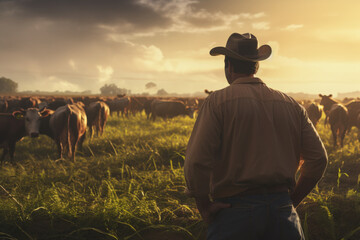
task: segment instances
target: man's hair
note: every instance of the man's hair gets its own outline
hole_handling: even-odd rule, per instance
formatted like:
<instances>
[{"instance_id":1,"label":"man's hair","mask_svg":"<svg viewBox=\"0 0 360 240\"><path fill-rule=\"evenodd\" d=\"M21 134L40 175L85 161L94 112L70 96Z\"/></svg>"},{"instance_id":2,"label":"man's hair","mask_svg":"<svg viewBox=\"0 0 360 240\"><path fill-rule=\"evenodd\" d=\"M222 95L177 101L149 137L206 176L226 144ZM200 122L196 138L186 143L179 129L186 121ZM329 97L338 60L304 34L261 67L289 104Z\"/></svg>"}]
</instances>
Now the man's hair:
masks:
<instances>
[{"instance_id":1,"label":"man's hair","mask_svg":"<svg viewBox=\"0 0 360 240\"><path fill-rule=\"evenodd\" d=\"M228 61L230 61L233 67L233 71L236 73L243 74L249 74L247 75L255 74L257 73L259 66L259 62L253 62L240 60L231 58L227 56L225 56L225 69L228 65Z\"/></svg>"}]
</instances>

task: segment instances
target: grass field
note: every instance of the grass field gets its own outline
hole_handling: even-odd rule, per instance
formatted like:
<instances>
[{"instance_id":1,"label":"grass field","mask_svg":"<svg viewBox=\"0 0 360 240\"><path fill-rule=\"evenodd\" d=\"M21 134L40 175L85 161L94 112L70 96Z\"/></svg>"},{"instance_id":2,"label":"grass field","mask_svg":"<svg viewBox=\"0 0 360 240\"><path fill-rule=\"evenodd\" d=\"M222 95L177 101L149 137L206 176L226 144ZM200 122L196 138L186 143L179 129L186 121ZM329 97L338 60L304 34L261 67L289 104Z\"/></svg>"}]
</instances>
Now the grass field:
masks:
<instances>
[{"instance_id":1,"label":"grass field","mask_svg":"<svg viewBox=\"0 0 360 240\"><path fill-rule=\"evenodd\" d=\"M194 119L179 117L167 121L159 120L151 122L143 115L123 119L114 116L109 119L104 135L85 142L83 151L77 153L75 162L57 158L55 145L52 140L45 136L35 139L26 138L18 143L15 155L16 164L6 162L0 169L0 239L180 239L204 239L206 228L202 222L193 200L184 195L183 163L186 145L194 123ZM329 128L323 126L323 118L318 129L328 151L330 161L324 178L319 185L298 208L307 239L317 240L324 239L360 239L360 146L355 129L345 138L345 147L334 149Z\"/></svg>"}]
</instances>

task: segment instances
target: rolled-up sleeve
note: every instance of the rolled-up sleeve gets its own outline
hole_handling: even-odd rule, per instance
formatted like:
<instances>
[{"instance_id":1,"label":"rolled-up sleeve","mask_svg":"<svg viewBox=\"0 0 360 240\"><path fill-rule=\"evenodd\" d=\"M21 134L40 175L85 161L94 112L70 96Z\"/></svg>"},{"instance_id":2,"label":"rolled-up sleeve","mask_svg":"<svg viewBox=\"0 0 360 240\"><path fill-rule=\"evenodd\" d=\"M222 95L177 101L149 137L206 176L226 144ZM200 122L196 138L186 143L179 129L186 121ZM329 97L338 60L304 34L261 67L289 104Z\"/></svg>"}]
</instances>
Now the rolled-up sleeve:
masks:
<instances>
[{"instance_id":1,"label":"rolled-up sleeve","mask_svg":"<svg viewBox=\"0 0 360 240\"><path fill-rule=\"evenodd\" d=\"M302 106L301 111L302 124L301 141L301 157L304 161L300 171L303 176L309 178L316 179L320 179L323 175L327 165L328 159L327 155L326 150L321 140L319 135L308 117L306 110Z\"/></svg>"},{"instance_id":2,"label":"rolled-up sleeve","mask_svg":"<svg viewBox=\"0 0 360 240\"><path fill-rule=\"evenodd\" d=\"M185 158L184 171L186 183L186 192L189 196L196 197L207 196L210 192L210 184L213 166L214 166L214 162L219 154L221 143L222 120L221 113L217 107L212 101L213 93L206 99L201 108L188 143Z\"/></svg>"}]
</instances>

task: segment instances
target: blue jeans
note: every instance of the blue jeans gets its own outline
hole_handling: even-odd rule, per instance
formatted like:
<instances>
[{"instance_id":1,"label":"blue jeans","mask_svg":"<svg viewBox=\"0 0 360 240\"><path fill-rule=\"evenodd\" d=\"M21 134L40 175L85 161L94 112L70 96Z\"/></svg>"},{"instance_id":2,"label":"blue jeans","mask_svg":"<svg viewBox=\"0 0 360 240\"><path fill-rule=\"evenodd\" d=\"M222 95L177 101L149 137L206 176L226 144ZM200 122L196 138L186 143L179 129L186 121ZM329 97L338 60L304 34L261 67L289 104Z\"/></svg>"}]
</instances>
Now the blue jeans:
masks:
<instances>
[{"instance_id":1,"label":"blue jeans","mask_svg":"<svg viewBox=\"0 0 360 240\"><path fill-rule=\"evenodd\" d=\"M274 193L270 194L262 194L256 195L231 197L217 200L217 201L232 204L231 208L222 209L218 213L213 221L209 224L207 236L207 240L274 240L303 240L305 239L298 215L292 203L288 193Z\"/></svg>"}]
</instances>

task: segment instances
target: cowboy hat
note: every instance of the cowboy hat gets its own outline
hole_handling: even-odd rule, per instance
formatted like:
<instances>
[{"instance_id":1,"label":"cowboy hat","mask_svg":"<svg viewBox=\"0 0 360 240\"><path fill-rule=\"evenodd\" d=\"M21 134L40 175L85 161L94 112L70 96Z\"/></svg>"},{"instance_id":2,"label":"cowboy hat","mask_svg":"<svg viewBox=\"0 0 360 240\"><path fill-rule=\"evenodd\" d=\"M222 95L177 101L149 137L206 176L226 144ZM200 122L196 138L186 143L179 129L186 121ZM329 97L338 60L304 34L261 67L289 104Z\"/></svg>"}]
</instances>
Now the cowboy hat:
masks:
<instances>
[{"instance_id":1,"label":"cowboy hat","mask_svg":"<svg viewBox=\"0 0 360 240\"><path fill-rule=\"evenodd\" d=\"M210 55L215 56L220 55L224 55L232 58L241 60L254 62L261 61L266 59L270 56L272 51L270 45L263 45L258 49L258 42L255 36L249 33L241 34L237 33L233 33L228 39L227 44L226 42L226 47L216 47L210 50Z\"/></svg>"}]
</instances>

